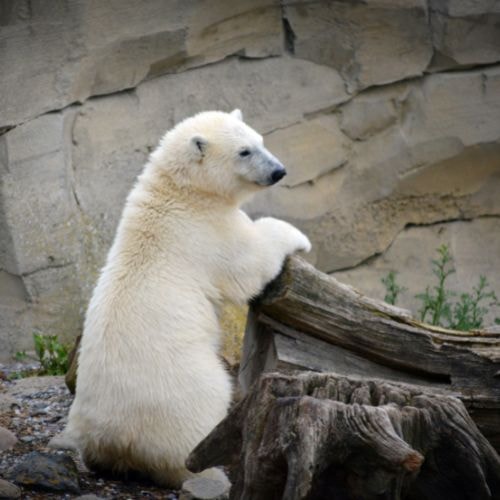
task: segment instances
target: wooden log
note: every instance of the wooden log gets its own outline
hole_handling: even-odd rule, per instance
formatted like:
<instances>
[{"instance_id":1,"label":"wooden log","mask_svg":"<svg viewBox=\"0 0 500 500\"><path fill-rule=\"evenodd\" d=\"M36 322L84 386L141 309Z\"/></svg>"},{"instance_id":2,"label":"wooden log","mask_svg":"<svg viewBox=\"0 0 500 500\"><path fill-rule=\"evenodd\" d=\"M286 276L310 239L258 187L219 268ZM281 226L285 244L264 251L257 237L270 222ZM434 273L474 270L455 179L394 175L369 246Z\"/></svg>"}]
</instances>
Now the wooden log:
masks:
<instances>
[{"instance_id":1,"label":"wooden log","mask_svg":"<svg viewBox=\"0 0 500 500\"><path fill-rule=\"evenodd\" d=\"M417 387L362 380L349 379L335 375L303 372L297 375L265 374L252 388L249 393L191 454L187 461L188 468L195 472L217 465L236 466L235 478L230 497L235 500L378 499L440 500L445 499L500 499L500 459L486 439L482 436L460 401L453 397L434 394Z\"/></svg>"},{"instance_id":2,"label":"wooden log","mask_svg":"<svg viewBox=\"0 0 500 500\"><path fill-rule=\"evenodd\" d=\"M287 261L281 274L251 306L245 336L239 379L244 392L265 371L296 369L333 372L347 376L352 375L418 384L454 394L460 398L481 430L498 451L500 448L500 333L496 331L460 332L424 324L412 319L408 312L366 297L354 289L319 271L300 258L294 257Z\"/></svg>"},{"instance_id":3,"label":"wooden log","mask_svg":"<svg viewBox=\"0 0 500 500\"><path fill-rule=\"evenodd\" d=\"M73 347L68 356L68 369L65 375L65 383L67 387L71 394L75 394L76 386L77 374L79 351L82 335L79 335L76 339Z\"/></svg>"}]
</instances>

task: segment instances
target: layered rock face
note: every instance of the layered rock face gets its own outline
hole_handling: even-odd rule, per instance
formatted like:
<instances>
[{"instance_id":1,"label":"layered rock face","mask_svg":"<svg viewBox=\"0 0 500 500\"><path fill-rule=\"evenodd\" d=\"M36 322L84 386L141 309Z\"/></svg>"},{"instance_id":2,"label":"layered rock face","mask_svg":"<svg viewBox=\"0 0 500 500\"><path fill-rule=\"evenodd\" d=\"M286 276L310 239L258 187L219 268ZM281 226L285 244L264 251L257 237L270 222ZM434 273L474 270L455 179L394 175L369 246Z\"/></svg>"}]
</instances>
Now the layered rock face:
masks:
<instances>
[{"instance_id":1,"label":"layered rock face","mask_svg":"<svg viewBox=\"0 0 500 500\"><path fill-rule=\"evenodd\" d=\"M449 243L457 269L453 286L470 290L474 277L484 273L500 296L500 5L495 0L371 0L364 2L251 0L210 2L149 0L112 2L7 0L0 3L0 281L0 358L5 359L18 350L31 348L34 330L70 339L80 331L86 304L112 239L127 193L162 134L179 120L203 109L242 109L246 121L264 134L268 147L288 166L289 174L279 186L262 193L245 208L254 216L270 214L292 221L312 238L314 251L310 258L322 270L333 272L364 291L381 296L380 278L390 269L400 270L400 283L408 288L401 305L412 305L414 293L432 280L429 261L439 243Z\"/></svg>"}]
</instances>

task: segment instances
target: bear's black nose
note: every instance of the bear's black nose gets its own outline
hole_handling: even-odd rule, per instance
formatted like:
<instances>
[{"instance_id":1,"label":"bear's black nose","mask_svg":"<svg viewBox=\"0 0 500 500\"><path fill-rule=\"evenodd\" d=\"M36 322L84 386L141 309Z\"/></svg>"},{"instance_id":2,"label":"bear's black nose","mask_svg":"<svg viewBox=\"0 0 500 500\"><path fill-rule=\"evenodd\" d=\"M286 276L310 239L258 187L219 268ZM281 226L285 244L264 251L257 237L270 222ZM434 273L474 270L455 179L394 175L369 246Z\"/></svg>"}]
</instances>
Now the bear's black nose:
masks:
<instances>
[{"instance_id":1,"label":"bear's black nose","mask_svg":"<svg viewBox=\"0 0 500 500\"><path fill-rule=\"evenodd\" d=\"M286 174L286 170L283 168L278 168L273 171L271 175L271 179L273 184L276 183L283 178Z\"/></svg>"}]
</instances>

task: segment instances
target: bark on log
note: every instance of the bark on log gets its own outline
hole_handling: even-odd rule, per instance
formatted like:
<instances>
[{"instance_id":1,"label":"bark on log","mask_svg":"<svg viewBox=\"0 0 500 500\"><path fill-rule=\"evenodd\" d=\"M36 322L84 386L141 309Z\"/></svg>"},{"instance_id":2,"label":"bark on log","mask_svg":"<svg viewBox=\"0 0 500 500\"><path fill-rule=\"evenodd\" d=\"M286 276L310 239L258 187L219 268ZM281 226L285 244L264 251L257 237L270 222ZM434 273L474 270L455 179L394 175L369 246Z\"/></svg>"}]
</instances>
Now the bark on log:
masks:
<instances>
[{"instance_id":1,"label":"bark on log","mask_svg":"<svg viewBox=\"0 0 500 500\"><path fill-rule=\"evenodd\" d=\"M379 499L440 500L479 500L500 498L500 460L491 446L478 430L460 401L453 397L427 393L416 387L369 381L348 379L335 375L306 372L293 376L281 374L265 374L250 392L191 454L187 462L188 468L195 472L217 465L236 466L236 478L229 498L240 500L323 500Z\"/></svg>"},{"instance_id":2,"label":"bark on log","mask_svg":"<svg viewBox=\"0 0 500 500\"><path fill-rule=\"evenodd\" d=\"M416 321L405 311L366 297L350 287L319 271L298 257L287 260L283 271L277 279L267 287L263 294L250 308L239 378L244 392L265 371L292 369L310 370L412 383L455 394L461 399L480 429L498 451L500 450L500 333L492 331L459 332L436 327Z\"/></svg>"}]
</instances>

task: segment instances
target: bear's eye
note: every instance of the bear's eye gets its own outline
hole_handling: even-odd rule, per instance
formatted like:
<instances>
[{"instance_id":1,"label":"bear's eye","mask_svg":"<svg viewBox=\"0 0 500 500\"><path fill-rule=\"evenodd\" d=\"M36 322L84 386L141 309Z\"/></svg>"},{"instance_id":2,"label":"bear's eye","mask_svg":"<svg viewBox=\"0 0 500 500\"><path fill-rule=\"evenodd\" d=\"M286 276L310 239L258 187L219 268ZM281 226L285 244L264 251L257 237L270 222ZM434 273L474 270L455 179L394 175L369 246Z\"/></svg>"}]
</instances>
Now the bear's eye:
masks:
<instances>
[{"instance_id":1,"label":"bear's eye","mask_svg":"<svg viewBox=\"0 0 500 500\"><path fill-rule=\"evenodd\" d=\"M240 157L247 157L251 155L251 151L248 149L244 149L240 151L239 154Z\"/></svg>"}]
</instances>

